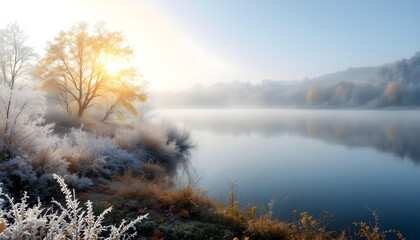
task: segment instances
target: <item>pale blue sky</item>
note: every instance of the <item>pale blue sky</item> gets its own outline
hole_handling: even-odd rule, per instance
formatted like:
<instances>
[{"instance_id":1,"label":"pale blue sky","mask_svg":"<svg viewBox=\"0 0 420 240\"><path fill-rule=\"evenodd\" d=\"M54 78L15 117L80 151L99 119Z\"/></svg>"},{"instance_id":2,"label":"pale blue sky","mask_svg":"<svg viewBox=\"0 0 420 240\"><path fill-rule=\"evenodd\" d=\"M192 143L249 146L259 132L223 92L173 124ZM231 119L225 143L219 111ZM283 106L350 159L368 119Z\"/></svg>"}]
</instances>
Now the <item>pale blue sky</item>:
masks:
<instances>
[{"instance_id":1,"label":"pale blue sky","mask_svg":"<svg viewBox=\"0 0 420 240\"><path fill-rule=\"evenodd\" d=\"M213 83L238 80L256 83L264 79L291 80L312 77L353 67L378 65L412 56L416 51L420 51L420 1L408 0L292 0L288 1L250 0L58 0L1 0L4 11L0 16L0 23L3 28L7 23L17 20L26 30L30 38L30 42L42 56L46 41L53 39L60 30L69 28L72 24L82 21L95 22L101 20L107 22L111 29L124 31L129 44L133 46L136 56L136 63L140 68L145 80L150 81L150 89L175 89L186 88L196 84L208 85Z\"/></svg>"},{"instance_id":2,"label":"pale blue sky","mask_svg":"<svg viewBox=\"0 0 420 240\"><path fill-rule=\"evenodd\" d=\"M377 65L403 58L409 57L420 50L420 1L395 1L386 0L376 1L370 0L348 1L329 0L325 1L305 1L301 0L285 1L247 1L241 0L233 1L217 0L207 1L186 0L182 1L157 1L162 9L163 8L191 34L197 37L202 44L210 46L230 57L243 62L263 78L286 79L302 78L345 69L350 66L362 66Z\"/></svg>"}]
</instances>

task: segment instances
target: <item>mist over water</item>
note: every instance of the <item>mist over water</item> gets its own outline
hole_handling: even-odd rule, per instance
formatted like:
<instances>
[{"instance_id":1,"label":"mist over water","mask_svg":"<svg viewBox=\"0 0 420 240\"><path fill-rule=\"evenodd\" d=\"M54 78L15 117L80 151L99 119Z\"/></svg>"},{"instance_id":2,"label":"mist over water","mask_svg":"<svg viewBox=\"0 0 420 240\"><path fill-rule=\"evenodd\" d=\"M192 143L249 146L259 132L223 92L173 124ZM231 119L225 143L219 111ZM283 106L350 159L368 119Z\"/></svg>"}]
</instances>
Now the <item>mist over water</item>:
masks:
<instances>
[{"instance_id":1,"label":"mist over water","mask_svg":"<svg viewBox=\"0 0 420 240\"><path fill-rule=\"evenodd\" d=\"M240 201L246 205L250 200L266 206L271 199L276 199L276 216L282 219L293 220L293 210L301 211L306 210L316 216L325 210L335 214L335 218L330 227L340 229L350 226L353 221L373 221L365 207L377 210L380 217L380 225L382 229L398 229L409 238L420 239L420 218L417 214L420 210L420 152L419 148L420 136L420 111L325 110L162 110L161 115L191 129L198 147L192 158L192 165L197 173L203 175L201 183L212 197L226 196L229 190L229 184L232 180L238 184Z\"/></svg>"}]
</instances>

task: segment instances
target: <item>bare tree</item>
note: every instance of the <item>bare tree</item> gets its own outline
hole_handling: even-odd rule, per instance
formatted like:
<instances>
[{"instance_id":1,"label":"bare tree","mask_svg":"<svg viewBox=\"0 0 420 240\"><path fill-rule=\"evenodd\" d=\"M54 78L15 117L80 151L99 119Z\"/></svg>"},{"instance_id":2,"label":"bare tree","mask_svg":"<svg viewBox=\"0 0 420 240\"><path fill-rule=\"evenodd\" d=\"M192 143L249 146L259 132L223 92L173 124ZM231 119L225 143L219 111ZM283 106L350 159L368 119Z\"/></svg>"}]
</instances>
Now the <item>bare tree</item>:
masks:
<instances>
[{"instance_id":1,"label":"bare tree","mask_svg":"<svg viewBox=\"0 0 420 240\"><path fill-rule=\"evenodd\" d=\"M153 118L157 116L158 113L155 110L153 106L150 101L145 101L138 104L137 105L137 113L138 111L137 118L141 121L145 121ZM145 87L143 88L147 90L144 90L143 90L147 96L148 100L149 99L153 98L153 94L149 91L146 89L148 89L148 83L150 82L144 81L143 84Z\"/></svg>"},{"instance_id":2,"label":"bare tree","mask_svg":"<svg viewBox=\"0 0 420 240\"><path fill-rule=\"evenodd\" d=\"M53 42L48 42L46 50L46 54L40 61L37 66L36 71L42 79L44 87L51 92L55 94L56 99L67 112L69 116L73 116L82 117L86 110L95 105L100 106L104 104L103 98L109 98L110 95L115 95L120 83L128 83L135 80L130 78L136 78L136 70L130 65L130 61L133 56L133 50L125 44L125 40L122 32L113 32L106 29L103 23L99 23L91 29L88 24L82 22L74 26L69 30L60 32ZM116 106L121 107L129 108L131 104L122 104L128 101L140 100L133 96L109 105L106 111L105 120L116 111ZM129 85L130 88L139 87L135 85Z\"/></svg>"},{"instance_id":3,"label":"bare tree","mask_svg":"<svg viewBox=\"0 0 420 240\"><path fill-rule=\"evenodd\" d=\"M115 116L120 119L123 119L127 117L127 112L137 116L139 114L134 105L135 102L143 102L146 100L146 96L143 92L142 88L133 83L125 82L123 81L118 83L112 84L113 86L108 87L109 93L105 98L105 114L102 121L108 120L111 116Z\"/></svg>"},{"instance_id":4,"label":"bare tree","mask_svg":"<svg viewBox=\"0 0 420 240\"><path fill-rule=\"evenodd\" d=\"M23 79L27 74L28 67L32 62L36 56L31 47L26 43L27 37L23 30L16 21L15 23L8 24L5 29L0 30L0 80L10 88L8 96L2 96L1 101L4 108L4 115L0 116L0 117L4 119L6 123L4 131L6 132L9 130L11 111L14 90L18 81ZM19 82L23 84L23 80Z\"/></svg>"}]
</instances>

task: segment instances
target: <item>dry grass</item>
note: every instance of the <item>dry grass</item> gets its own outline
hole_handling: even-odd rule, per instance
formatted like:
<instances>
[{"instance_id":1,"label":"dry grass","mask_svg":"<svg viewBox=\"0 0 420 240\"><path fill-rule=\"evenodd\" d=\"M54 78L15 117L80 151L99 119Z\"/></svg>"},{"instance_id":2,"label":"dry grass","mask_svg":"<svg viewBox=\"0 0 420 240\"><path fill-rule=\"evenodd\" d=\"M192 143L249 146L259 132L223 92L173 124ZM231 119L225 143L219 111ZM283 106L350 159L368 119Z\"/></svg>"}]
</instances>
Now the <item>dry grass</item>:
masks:
<instances>
[{"instance_id":1,"label":"dry grass","mask_svg":"<svg viewBox=\"0 0 420 240\"><path fill-rule=\"evenodd\" d=\"M171 179L167 176L166 171L164 167L158 164L147 162L140 164L138 171L134 175L132 170L128 169L122 176L113 176L114 181L111 185L111 188L116 191L117 194L124 197L134 199L158 199L162 192L166 191L166 190L172 183Z\"/></svg>"},{"instance_id":2,"label":"dry grass","mask_svg":"<svg viewBox=\"0 0 420 240\"><path fill-rule=\"evenodd\" d=\"M363 221L359 222L353 222L353 226L354 225L360 229L354 235L367 240L386 240L388 236L389 235L393 236L398 239L402 240L406 240L406 239L399 231L390 229L385 231L379 228L379 215L373 210L367 207L366 207L369 212L370 212L374 219L374 223L368 223Z\"/></svg>"},{"instance_id":3,"label":"dry grass","mask_svg":"<svg viewBox=\"0 0 420 240\"><path fill-rule=\"evenodd\" d=\"M176 206L180 208L186 208L184 209L192 208L196 208L203 209L211 207L215 207L212 201L205 194L200 188L196 188L190 185L187 185L175 190L166 190L161 193L159 200L163 206Z\"/></svg>"},{"instance_id":4,"label":"dry grass","mask_svg":"<svg viewBox=\"0 0 420 240\"><path fill-rule=\"evenodd\" d=\"M199 218L200 214L204 211L215 208L215 206L208 196L206 196L204 191L197 187L191 182L178 188L175 188L169 178L156 178L156 176L160 176L162 170L160 166L155 164L148 163L141 167L140 173L145 174L138 177L133 177L131 170L127 171L124 175L116 178L111 187L115 192L119 196L126 199L147 200L142 202L148 207L156 209L160 209L160 211L169 213L175 216L186 218ZM151 175L154 177L145 177Z\"/></svg>"},{"instance_id":5,"label":"dry grass","mask_svg":"<svg viewBox=\"0 0 420 240\"><path fill-rule=\"evenodd\" d=\"M287 239L290 232L290 224L282 221L276 220L271 220L267 218L262 217L260 218L252 219L247 222L247 227L246 231L247 235L251 236L252 239Z\"/></svg>"},{"instance_id":6,"label":"dry grass","mask_svg":"<svg viewBox=\"0 0 420 240\"><path fill-rule=\"evenodd\" d=\"M217 207L219 217L217 221L231 229L235 232L235 236L239 239L244 239L247 237L254 240L279 240L283 239L288 240L304 240L308 239L321 240L342 240L349 239L344 232L340 234L333 231L327 231L326 228L327 224L322 220L316 220L306 212L303 212L298 215L299 219L295 222L290 223L276 219L273 219L273 209L274 201L270 201L267 211L250 203L245 209L240 208L239 204L236 197L237 190L235 184L231 184L231 191L227 198L227 201L220 201Z\"/></svg>"},{"instance_id":7,"label":"dry grass","mask_svg":"<svg viewBox=\"0 0 420 240\"><path fill-rule=\"evenodd\" d=\"M149 162L144 162L146 163L142 163L139 168L139 174L149 181L161 181L165 182L167 181L167 177L165 168L162 165Z\"/></svg>"},{"instance_id":8,"label":"dry grass","mask_svg":"<svg viewBox=\"0 0 420 240\"><path fill-rule=\"evenodd\" d=\"M128 171L124 176L118 179L116 191L119 196L140 199L147 199L150 205L160 213L165 213L165 217L158 217L157 222L162 223L169 219L189 218L197 220L204 223L214 224L224 229L228 229L234 233L235 239L270 240L347 240L352 239L349 232L344 232L328 231L327 227L333 215L325 212L321 218L315 218L307 212L299 212L295 211L296 217L294 222L287 222L273 218L273 209L274 201L269 202L268 207L258 207L253 204L249 204L245 207L241 207L237 199L236 185L231 185L231 191L226 201L219 201L217 205L211 200L201 188L197 187L197 181L190 181L178 188L168 188L168 185L144 178L137 178L132 176ZM373 240L380 240L385 239L385 234L392 233L400 239L404 239L399 231L382 231L376 226L371 226L363 222L354 224L360 227L360 231L356 233L356 236L362 239ZM144 167L153 169L157 167L152 165Z\"/></svg>"},{"instance_id":9,"label":"dry grass","mask_svg":"<svg viewBox=\"0 0 420 240\"><path fill-rule=\"evenodd\" d=\"M140 177L134 177L131 170L128 170L123 176L119 176L111 185L111 189L112 189L120 196L130 199L155 199L158 197L159 193L163 191L164 185L160 182L155 182L149 181L144 178Z\"/></svg>"}]
</instances>

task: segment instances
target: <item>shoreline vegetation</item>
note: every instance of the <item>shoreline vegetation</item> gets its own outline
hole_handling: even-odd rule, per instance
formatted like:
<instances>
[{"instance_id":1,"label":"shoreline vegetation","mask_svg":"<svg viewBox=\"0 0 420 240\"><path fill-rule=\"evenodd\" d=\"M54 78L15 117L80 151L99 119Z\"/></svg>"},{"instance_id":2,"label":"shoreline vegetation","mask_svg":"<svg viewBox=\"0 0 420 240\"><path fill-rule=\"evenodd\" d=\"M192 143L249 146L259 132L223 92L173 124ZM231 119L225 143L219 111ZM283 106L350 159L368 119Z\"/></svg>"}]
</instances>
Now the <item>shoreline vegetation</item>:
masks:
<instances>
[{"instance_id":1,"label":"shoreline vegetation","mask_svg":"<svg viewBox=\"0 0 420 240\"><path fill-rule=\"evenodd\" d=\"M78 192L79 202L74 191L69 190L63 178L53 174L53 178L57 181L64 198L57 195L58 201L41 201L39 197L36 203L30 200L26 191L20 201L16 201L6 193L1 193L0 226L0 239L142 239L231 239L235 240L264 239L283 239L287 240L310 239L329 239L334 240L357 239L379 240L384 239L405 239L399 231L391 230L384 231L379 228L379 216L369 208L374 220L373 224L361 221L353 223L354 231L344 230L339 232L328 229L328 223L333 219L333 214L326 213L318 219L306 212L294 211L295 221L286 222L273 217L274 199L264 206L249 203L245 206L236 200L237 185L231 183L231 190L226 199L213 200L199 187L197 181L189 181L176 187L161 164L146 162L140 165L140 175L133 175L133 170L128 170L121 176L113 176L109 184L97 187L88 187ZM81 204L87 206L85 211ZM65 202L64 206L59 202ZM128 222L126 220L135 219Z\"/></svg>"},{"instance_id":2,"label":"shoreline vegetation","mask_svg":"<svg viewBox=\"0 0 420 240\"><path fill-rule=\"evenodd\" d=\"M129 170L124 176L115 180L118 188L112 187L105 189L100 193L93 193L94 198L107 200L96 203L105 207L115 203L119 211L112 221L116 221L127 216L134 217L138 214L148 213L149 217L136 229L148 239L232 239L236 240L263 239L283 239L287 240L314 239L329 239L333 240L362 239L376 240L387 239L406 239L398 230L382 230L379 226L379 217L375 211L367 209L373 217L367 221L354 222L345 229L338 231L332 230L327 227L335 215L326 212L318 218L305 211L301 212L294 210L294 221L288 222L275 218L273 212L274 200L269 202L266 206L249 203L245 205L237 200L237 184L231 184L231 190L226 199L213 199L206 195L205 191L199 187L197 181L188 181L178 186L166 185L158 179L147 179L142 176L135 178ZM91 195L86 193L85 197Z\"/></svg>"}]
</instances>

